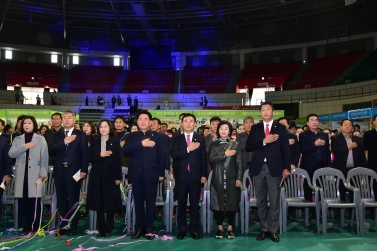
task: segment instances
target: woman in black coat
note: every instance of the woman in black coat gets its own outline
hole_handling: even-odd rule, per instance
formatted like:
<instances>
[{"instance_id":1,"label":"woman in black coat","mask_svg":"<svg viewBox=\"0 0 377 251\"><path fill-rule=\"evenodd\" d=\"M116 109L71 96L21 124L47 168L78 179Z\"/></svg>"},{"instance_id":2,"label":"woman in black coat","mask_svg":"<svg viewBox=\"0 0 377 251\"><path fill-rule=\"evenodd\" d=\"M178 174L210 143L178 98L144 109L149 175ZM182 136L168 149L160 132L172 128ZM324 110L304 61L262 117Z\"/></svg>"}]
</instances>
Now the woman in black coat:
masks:
<instances>
[{"instance_id":1,"label":"woman in black coat","mask_svg":"<svg viewBox=\"0 0 377 251\"><path fill-rule=\"evenodd\" d=\"M117 140L111 137L114 132L113 126L109 120L101 120L99 124L99 131L101 136L92 140L88 152L88 156L87 160L92 164L89 180L86 207L88 209L97 211L97 218L99 230L97 236L99 237L103 236L107 237L111 237L111 232L114 226L114 219L115 211L120 209L122 207L120 189L119 185L123 177L122 174L121 151L119 143Z\"/></svg>"},{"instance_id":2,"label":"woman in black coat","mask_svg":"<svg viewBox=\"0 0 377 251\"><path fill-rule=\"evenodd\" d=\"M235 215L239 208L241 192L240 188L241 186L242 168L241 151L237 142L230 139L232 131L232 126L230 122L226 121L221 121L218 125L217 130L218 140L211 143L209 151L209 157L210 161L213 165L212 170L212 174L210 194L210 209L214 211L214 215L218 226L218 231L216 234L216 238L222 238L223 234L223 228L222 224L224 217L224 212L228 219L228 227L227 234L229 239L234 239L235 237L232 227L235 221Z\"/></svg>"}]
</instances>

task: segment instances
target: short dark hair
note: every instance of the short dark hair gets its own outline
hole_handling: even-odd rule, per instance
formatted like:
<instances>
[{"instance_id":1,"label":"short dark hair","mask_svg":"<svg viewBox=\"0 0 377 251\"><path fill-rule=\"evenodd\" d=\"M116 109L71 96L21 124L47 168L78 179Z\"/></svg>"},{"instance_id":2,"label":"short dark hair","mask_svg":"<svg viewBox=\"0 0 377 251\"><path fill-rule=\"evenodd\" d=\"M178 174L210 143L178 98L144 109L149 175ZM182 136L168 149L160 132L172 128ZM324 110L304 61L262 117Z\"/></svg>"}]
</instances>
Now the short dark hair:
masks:
<instances>
[{"instance_id":1,"label":"short dark hair","mask_svg":"<svg viewBox=\"0 0 377 251\"><path fill-rule=\"evenodd\" d=\"M137 124L134 124L130 127L133 128L131 127L136 126L139 131L139 128Z\"/></svg>"},{"instance_id":2,"label":"short dark hair","mask_svg":"<svg viewBox=\"0 0 377 251\"><path fill-rule=\"evenodd\" d=\"M1 119L0 118L0 123L3 125L1 126L5 126L5 121Z\"/></svg>"},{"instance_id":3,"label":"short dark hair","mask_svg":"<svg viewBox=\"0 0 377 251\"><path fill-rule=\"evenodd\" d=\"M210 119L210 123L214 122L212 121L217 121L221 122L221 118L217 116L215 116Z\"/></svg>"},{"instance_id":4,"label":"short dark hair","mask_svg":"<svg viewBox=\"0 0 377 251\"><path fill-rule=\"evenodd\" d=\"M33 132L36 133L37 133L38 129L38 125L34 116L24 116L24 118L22 120L22 125L20 131L22 134L26 132L24 131L23 126L24 122L26 119L30 119L32 121L33 125Z\"/></svg>"},{"instance_id":5,"label":"short dark hair","mask_svg":"<svg viewBox=\"0 0 377 251\"><path fill-rule=\"evenodd\" d=\"M27 116L25 115L21 115L17 117L17 123L21 120L22 120Z\"/></svg>"},{"instance_id":6,"label":"short dark hair","mask_svg":"<svg viewBox=\"0 0 377 251\"><path fill-rule=\"evenodd\" d=\"M14 128L9 124L8 124L6 125L5 126L3 130L4 130L4 134L5 133L11 128Z\"/></svg>"},{"instance_id":7,"label":"short dark hair","mask_svg":"<svg viewBox=\"0 0 377 251\"><path fill-rule=\"evenodd\" d=\"M39 131L41 131L43 127L45 127L47 131L49 129L47 125L42 125L39 127Z\"/></svg>"},{"instance_id":8,"label":"short dark hair","mask_svg":"<svg viewBox=\"0 0 377 251\"><path fill-rule=\"evenodd\" d=\"M109 122L111 121L107 119L103 119L99 122L98 126L98 130L99 129L101 124L102 122L106 122L108 125L110 129L109 134L110 137L113 137L114 135L114 128L111 122ZM100 134L100 130L99 130L99 134Z\"/></svg>"},{"instance_id":9,"label":"short dark hair","mask_svg":"<svg viewBox=\"0 0 377 251\"><path fill-rule=\"evenodd\" d=\"M152 116L150 112L147 110L140 110L136 116L136 120L138 120L140 116L140 115L144 114L148 116L150 121L151 119L152 121Z\"/></svg>"},{"instance_id":10,"label":"short dark hair","mask_svg":"<svg viewBox=\"0 0 377 251\"><path fill-rule=\"evenodd\" d=\"M289 125L289 120L285 117L281 117L277 120L278 124L281 120L286 120Z\"/></svg>"},{"instance_id":11,"label":"short dark hair","mask_svg":"<svg viewBox=\"0 0 377 251\"><path fill-rule=\"evenodd\" d=\"M166 125L167 128L168 126L168 124L167 123L163 123L160 125Z\"/></svg>"},{"instance_id":12,"label":"short dark hair","mask_svg":"<svg viewBox=\"0 0 377 251\"><path fill-rule=\"evenodd\" d=\"M206 130L210 130L210 127L206 126L205 125L204 130L208 129Z\"/></svg>"},{"instance_id":13,"label":"short dark hair","mask_svg":"<svg viewBox=\"0 0 377 251\"><path fill-rule=\"evenodd\" d=\"M162 124L160 119L154 117L153 119L152 117L152 121L157 121L160 126Z\"/></svg>"},{"instance_id":14,"label":"short dark hair","mask_svg":"<svg viewBox=\"0 0 377 251\"><path fill-rule=\"evenodd\" d=\"M193 117L196 124L196 118L194 114L189 113L185 113L182 118L182 123L184 119L184 118L189 117Z\"/></svg>"},{"instance_id":15,"label":"short dark hair","mask_svg":"<svg viewBox=\"0 0 377 251\"><path fill-rule=\"evenodd\" d=\"M229 138L232 134L232 130L233 130L232 124L229 121L225 120L221 121L220 121L217 127L217 128L216 132L219 138L220 138L220 134L219 131L221 126L224 125L228 125L229 132L228 136Z\"/></svg>"},{"instance_id":16,"label":"short dark hair","mask_svg":"<svg viewBox=\"0 0 377 251\"><path fill-rule=\"evenodd\" d=\"M319 122L319 118L317 114L312 113L308 115L307 114L306 121L309 122L309 118L314 116L317 117L317 118Z\"/></svg>"},{"instance_id":17,"label":"short dark hair","mask_svg":"<svg viewBox=\"0 0 377 251\"><path fill-rule=\"evenodd\" d=\"M263 106L268 105L270 105L272 109L273 110L274 110L274 106L272 102L266 101L264 103L263 101L260 105L260 111L261 111Z\"/></svg>"},{"instance_id":18,"label":"short dark hair","mask_svg":"<svg viewBox=\"0 0 377 251\"><path fill-rule=\"evenodd\" d=\"M349 119L343 119L342 121L341 119L340 126L343 126L343 123L346 121L350 121L352 126L354 127L357 125L353 126L353 122Z\"/></svg>"},{"instance_id":19,"label":"short dark hair","mask_svg":"<svg viewBox=\"0 0 377 251\"><path fill-rule=\"evenodd\" d=\"M86 123L90 126L91 129L90 134L95 134L96 132L95 124L94 123L90 121L87 121L83 123L83 127Z\"/></svg>"},{"instance_id":20,"label":"short dark hair","mask_svg":"<svg viewBox=\"0 0 377 251\"><path fill-rule=\"evenodd\" d=\"M53 119L53 117L57 115L58 116L59 116L62 121L62 117L61 113L57 112L56 112L51 115L51 119Z\"/></svg>"},{"instance_id":21,"label":"short dark hair","mask_svg":"<svg viewBox=\"0 0 377 251\"><path fill-rule=\"evenodd\" d=\"M116 116L114 119L114 124L116 120L119 119L121 119L126 125L126 120L124 116L120 115Z\"/></svg>"},{"instance_id":22,"label":"short dark hair","mask_svg":"<svg viewBox=\"0 0 377 251\"><path fill-rule=\"evenodd\" d=\"M355 124L354 126L359 128L360 130L360 125L359 124ZM352 121L351 120L351 122L352 122Z\"/></svg>"},{"instance_id":23,"label":"short dark hair","mask_svg":"<svg viewBox=\"0 0 377 251\"><path fill-rule=\"evenodd\" d=\"M182 113L179 115L179 119L180 118L187 113Z\"/></svg>"}]
</instances>

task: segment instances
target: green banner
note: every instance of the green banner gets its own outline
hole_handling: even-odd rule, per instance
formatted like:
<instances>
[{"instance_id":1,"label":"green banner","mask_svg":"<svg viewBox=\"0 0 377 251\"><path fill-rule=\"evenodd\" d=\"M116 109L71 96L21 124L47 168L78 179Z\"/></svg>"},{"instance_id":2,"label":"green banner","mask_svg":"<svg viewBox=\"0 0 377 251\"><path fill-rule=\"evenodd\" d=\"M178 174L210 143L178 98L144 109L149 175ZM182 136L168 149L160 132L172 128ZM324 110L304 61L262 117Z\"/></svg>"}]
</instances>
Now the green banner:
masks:
<instances>
[{"instance_id":1,"label":"green banner","mask_svg":"<svg viewBox=\"0 0 377 251\"><path fill-rule=\"evenodd\" d=\"M21 115L28 115L33 116L37 118L47 118L49 119L51 115L51 110L38 109L32 110L34 109L7 109L6 112L6 116L8 119L12 118L16 118Z\"/></svg>"},{"instance_id":2,"label":"green banner","mask_svg":"<svg viewBox=\"0 0 377 251\"><path fill-rule=\"evenodd\" d=\"M219 116L220 118L224 117L229 118L238 118L239 116L239 111L235 110L194 110L194 115L197 117L210 117Z\"/></svg>"},{"instance_id":3,"label":"green banner","mask_svg":"<svg viewBox=\"0 0 377 251\"><path fill-rule=\"evenodd\" d=\"M179 115L182 113L192 113L192 110L149 110L149 111L152 115L152 117L156 117L161 119L162 118L179 118Z\"/></svg>"},{"instance_id":4,"label":"green banner","mask_svg":"<svg viewBox=\"0 0 377 251\"><path fill-rule=\"evenodd\" d=\"M304 118L297 118L296 120L296 124L306 124L306 117L302 117Z\"/></svg>"}]
</instances>

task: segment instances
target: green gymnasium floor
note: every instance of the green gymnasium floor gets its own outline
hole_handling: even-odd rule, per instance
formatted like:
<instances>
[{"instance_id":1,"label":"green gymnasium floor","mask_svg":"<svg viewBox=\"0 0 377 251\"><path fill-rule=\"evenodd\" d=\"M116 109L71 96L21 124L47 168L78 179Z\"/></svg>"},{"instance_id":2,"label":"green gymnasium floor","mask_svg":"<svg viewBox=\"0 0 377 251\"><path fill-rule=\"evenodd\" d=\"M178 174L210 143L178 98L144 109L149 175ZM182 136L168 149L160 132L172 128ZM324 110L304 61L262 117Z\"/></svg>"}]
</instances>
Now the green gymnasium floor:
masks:
<instances>
[{"instance_id":1,"label":"green gymnasium floor","mask_svg":"<svg viewBox=\"0 0 377 251\"><path fill-rule=\"evenodd\" d=\"M288 228L288 232L280 235L280 243L275 243L268 239L261 241L257 241L256 237L259 232L259 224L252 219L248 235L240 235L237 228L235 227L236 239L232 240L224 239L215 239L214 236L216 230L216 226L212 227L211 234L202 234L200 229L201 240L193 240L188 234L184 240L176 240L177 229L175 225L173 228L173 234L166 234L172 236L175 240L162 241L161 239L149 241L142 237L136 241L131 240L129 236L116 241L102 242L91 240L82 247L87 248L91 248L95 247L107 250L162 250L166 251L170 250L185 251L214 251L231 250L238 251L243 250L270 251L291 251L295 250L306 251L324 251L328 250L355 251L367 251L377 250L377 229L371 219L366 219L365 228L365 234L357 236L356 231L356 225L352 229L349 225L350 221L346 218L346 225L344 229L339 226L340 222L333 219L329 219L328 235L317 234L315 221L311 221L311 225L306 228L302 219L297 219L297 222L289 222ZM45 237L36 237L32 240L13 249L16 250L29 251L42 250L75 250L78 246L91 238L83 232L87 229L88 217L80 219L78 234L74 239L67 236L62 236L72 242L71 246L67 246L55 236L49 235ZM124 224L122 217L117 217L116 222L115 229L111 238L116 238L123 235ZM162 221L158 220L156 230L164 229ZM9 238L13 236L3 234L0 238ZM5 246L1 245L0 249L6 247L11 247L16 244ZM116 244L122 243L127 245L123 245L108 247ZM8 228L13 225L8 219ZM110 240L105 238L99 238L102 240ZM49 222L45 218L44 223ZM167 233L161 233L160 237Z\"/></svg>"}]
</instances>

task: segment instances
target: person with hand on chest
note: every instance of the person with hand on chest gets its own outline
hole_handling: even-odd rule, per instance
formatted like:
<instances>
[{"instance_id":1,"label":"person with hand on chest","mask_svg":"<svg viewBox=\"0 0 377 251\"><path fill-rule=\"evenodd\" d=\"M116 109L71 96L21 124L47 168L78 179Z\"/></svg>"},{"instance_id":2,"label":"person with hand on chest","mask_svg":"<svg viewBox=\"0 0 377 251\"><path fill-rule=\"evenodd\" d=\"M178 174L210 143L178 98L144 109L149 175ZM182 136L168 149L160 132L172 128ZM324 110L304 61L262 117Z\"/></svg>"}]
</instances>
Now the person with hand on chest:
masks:
<instances>
[{"instance_id":1,"label":"person with hand on chest","mask_svg":"<svg viewBox=\"0 0 377 251\"><path fill-rule=\"evenodd\" d=\"M88 151L88 156L87 160L92 164L89 183L88 186L88 193L86 203L86 208L97 211L98 231L97 237L110 237L114 226L114 221L115 211L120 209L122 206L120 190L119 185L123 178L122 175L121 150L118 140L112 137L114 132L113 126L109 120L104 119L100 121L99 126L100 137L93 139Z\"/></svg>"},{"instance_id":2,"label":"person with hand on chest","mask_svg":"<svg viewBox=\"0 0 377 251\"><path fill-rule=\"evenodd\" d=\"M200 239L200 235L198 234L199 220L199 204L201 188L201 184L205 184L207 177L207 157L204 137L194 132L196 124L196 117L192 114L184 114L182 117L182 127L184 133L173 139L171 152L171 156L175 163L173 166L173 170L176 182L176 190L178 201L177 217L179 232L177 238L182 240L185 236L188 228L193 239ZM186 220L187 199L189 195L190 203L190 224L188 227Z\"/></svg>"},{"instance_id":3,"label":"person with hand on chest","mask_svg":"<svg viewBox=\"0 0 377 251\"><path fill-rule=\"evenodd\" d=\"M40 198L43 196L41 187L43 182L47 176L48 166L48 150L46 141L43 136L37 135L38 126L34 116L25 116L22 121L21 128L22 135L15 138L9 152L9 156L12 158L16 158L15 171L15 180L14 195L18 200L18 217L19 223L23 228L21 234L27 234L33 231L37 231L39 227L41 207L40 202ZM38 198L36 202L36 197Z\"/></svg>"},{"instance_id":4,"label":"person with hand on chest","mask_svg":"<svg viewBox=\"0 0 377 251\"><path fill-rule=\"evenodd\" d=\"M156 214L155 205L157 195L158 183L159 181L163 181L165 176L165 161L166 161L162 135L150 130L152 115L146 110L141 110L136 117L139 130L130 134L122 150L125 153L131 154L131 159L128 168L128 179L132 182L136 219L135 230L131 238L134 239L140 238L140 236L145 235L148 240L153 240L155 236L153 233Z\"/></svg>"},{"instance_id":5,"label":"person with hand on chest","mask_svg":"<svg viewBox=\"0 0 377 251\"><path fill-rule=\"evenodd\" d=\"M86 135L83 131L78 130L74 128L75 120L75 113L72 111L65 111L63 114L63 121L64 131L59 131L54 134L51 146L49 147L49 151L56 154L53 173L57 197L57 206L61 217L66 216L69 211L80 198L80 194L81 180L86 177L88 170L87 154L88 146ZM76 235L77 224L79 215L78 214L72 219L70 227L67 233L67 221L63 221L58 231L61 236L66 233L70 236ZM74 216L72 211L67 217L67 220ZM78 174L79 178L77 181L72 177Z\"/></svg>"},{"instance_id":6,"label":"person with hand on chest","mask_svg":"<svg viewBox=\"0 0 377 251\"><path fill-rule=\"evenodd\" d=\"M273 121L274 109L273 103L269 102L265 102L261 104L260 110L263 121L253 126L247 139L246 146L246 150L253 151L249 172L250 174L254 175L254 180L256 193L258 200L258 215L260 219L260 232L257 236L257 240L264 240L268 235L275 242L279 242L279 238L277 234L277 230L279 226L280 202L280 185L282 178L287 178L290 174L291 166L289 148L289 142L286 127L278 123ZM270 205L268 208L268 199L269 198Z\"/></svg>"}]
</instances>

